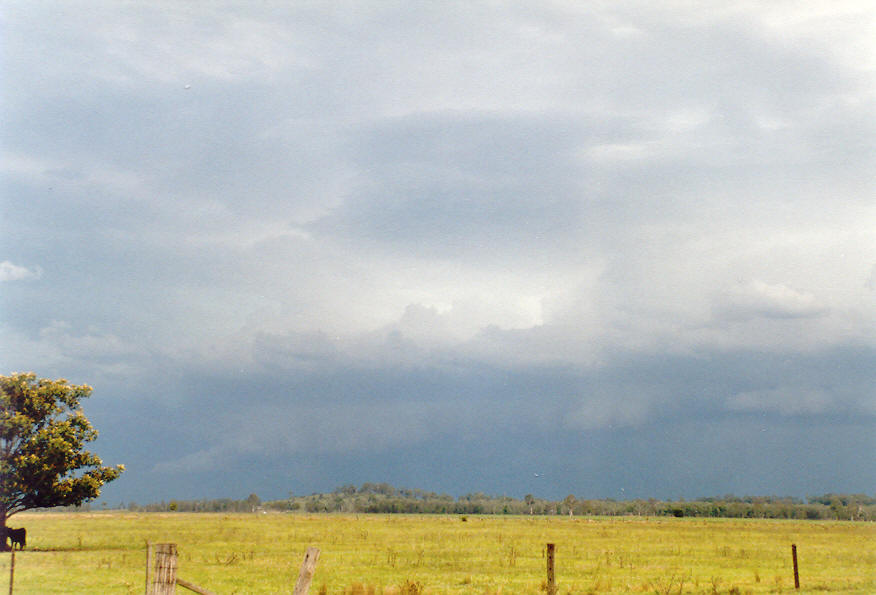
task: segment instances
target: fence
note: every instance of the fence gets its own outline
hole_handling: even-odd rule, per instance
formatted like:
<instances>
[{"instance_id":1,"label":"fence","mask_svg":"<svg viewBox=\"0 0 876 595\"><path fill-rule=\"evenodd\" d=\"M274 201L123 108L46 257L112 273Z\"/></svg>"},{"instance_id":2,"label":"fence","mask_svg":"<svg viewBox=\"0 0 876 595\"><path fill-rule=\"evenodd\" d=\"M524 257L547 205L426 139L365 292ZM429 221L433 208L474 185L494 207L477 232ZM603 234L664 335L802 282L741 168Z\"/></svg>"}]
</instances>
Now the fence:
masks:
<instances>
[{"instance_id":1,"label":"fence","mask_svg":"<svg viewBox=\"0 0 876 595\"><path fill-rule=\"evenodd\" d=\"M152 544L147 542L146 569L146 595L175 595L177 586L202 595L217 595L212 592L177 576L178 562L177 544L171 543ZM313 578L320 553L319 549L312 547L307 549L292 595L307 595ZM556 548L554 543L547 543L545 551L547 579L544 584L547 595L557 595L557 588L555 570L555 562ZM795 589L800 589L796 543L791 545ZM9 595L13 595L15 560L15 552L13 548L10 560Z\"/></svg>"},{"instance_id":2,"label":"fence","mask_svg":"<svg viewBox=\"0 0 876 595\"><path fill-rule=\"evenodd\" d=\"M148 545L147 562L147 595L174 595L176 584L202 595L216 595L209 591L176 577L177 561L177 552L175 544L155 544L156 552L154 578L150 586L149 576L150 560L152 556L152 546ZM307 551L292 595L307 595L314 574L320 551L312 546ZM546 575L545 589L548 595L557 595L558 590L556 582L555 563L556 547L554 543L547 543L545 551L546 565ZM800 588L799 581L796 544L792 544L792 554L795 590Z\"/></svg>"},{"instance_id":3,"label":"fence","mask_svg":"<svg viewBox=\"0 0 876 595\"><path fill-rule=\"evenodd\" d=\"M178 560L177 544L171 543L147 544L146 577L146 595L175 595L177 585L201 595L216 595L207 589L177 577ZM320 551L313 546L307 549L292 595L306 595L312 581Z\"/></svg>"}]
</instances>

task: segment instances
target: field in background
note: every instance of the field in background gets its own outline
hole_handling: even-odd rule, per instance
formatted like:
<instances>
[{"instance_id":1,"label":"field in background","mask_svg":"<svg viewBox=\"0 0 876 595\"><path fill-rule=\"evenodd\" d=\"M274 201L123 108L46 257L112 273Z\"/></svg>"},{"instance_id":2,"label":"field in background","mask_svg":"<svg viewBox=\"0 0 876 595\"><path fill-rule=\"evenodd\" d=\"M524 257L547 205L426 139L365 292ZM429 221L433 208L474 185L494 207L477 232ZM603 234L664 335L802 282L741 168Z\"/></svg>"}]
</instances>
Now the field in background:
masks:
<instances>
[{"instance_id":1,"label":"field in background","mask_svg":"<svg viewBox=\"0 0 876 595\"><path fill-rule=\"evenodd\" d=\"M213 514L100 512L96 513L32 513L13 516L10 525L28 529L28 549L16 553L15 594L55 593L140 593L144 592L146 542L176 542L179 548L179 577L218 593L291 593L306 547L315 545L322 551L310 593L397 593L405 583L420 583L423 593L540 593L545 577L544 547L549 541L556 544L556 570L559 593L679 593L739 593L794 592L790 548L797 543L802 589L796 592L876 593L876 524L851 522L651 518L510 517L369 515ZM0 592L7 590L10 554L0 555Z\"/></svg>"}]
</instances>

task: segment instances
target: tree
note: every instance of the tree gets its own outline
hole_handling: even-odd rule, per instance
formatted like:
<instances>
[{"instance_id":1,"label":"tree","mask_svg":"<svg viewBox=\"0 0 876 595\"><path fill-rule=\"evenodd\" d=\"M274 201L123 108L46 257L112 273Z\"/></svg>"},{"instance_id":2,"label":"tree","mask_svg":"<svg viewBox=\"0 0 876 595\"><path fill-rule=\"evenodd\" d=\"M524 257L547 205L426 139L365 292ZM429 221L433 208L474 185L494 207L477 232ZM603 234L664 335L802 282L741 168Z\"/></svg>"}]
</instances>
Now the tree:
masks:
<instances>
[{"instance_id":1,"label":"tree","mask_svg":"<svg viewBox=\"0 0 876 595\"><path fill-rule=\"evenodd\" d=\"M98 497L104 484L117 478L124 471L124 466L105 467L99 457L83 449L85 444L96 439L97 433L80 409L80 401L90 395L92 388L86 385L71 385L65 380L38 379L34 373L17 373L10 376L0 376L0 528L5 532L7 518L27 509L77 505Z\"/></svg>"},{"instance_id":2,"label":"tree","mask_svg":"<svg viewBox=\"0 0 876 595\"><path fill-rule=\"evenodd\" d=\"M574 507L577 501L576 497L572 494L569 494L563 501L563 503L566 507L568 511L569 516L572 517L574 513Z\"/></svg>"}]
</instances>

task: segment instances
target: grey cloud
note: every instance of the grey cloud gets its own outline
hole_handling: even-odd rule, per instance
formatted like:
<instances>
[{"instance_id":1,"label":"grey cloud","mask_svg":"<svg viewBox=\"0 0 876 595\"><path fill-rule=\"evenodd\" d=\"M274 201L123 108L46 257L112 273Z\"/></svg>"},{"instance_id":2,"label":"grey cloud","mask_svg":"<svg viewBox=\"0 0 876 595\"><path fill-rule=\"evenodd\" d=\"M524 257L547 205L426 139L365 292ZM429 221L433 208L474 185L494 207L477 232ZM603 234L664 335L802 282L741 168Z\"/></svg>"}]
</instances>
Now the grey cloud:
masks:
<instances>
[{"instance_id":1,"label":"grey cloud","mask_svg":"<svg viewBox=\"0 0 876 595\"><path fill-rule=\"evenodd\" d=\"M398 245L415 250L426 250L425 255L494 252L498 247L529 242L548 244L571 232L580 218L579 187L573 155L579 124L571 121L517 117L500 117L446 114L387 121L353 139L347 150L362 173L357 187L336 210L314 226L315 231Z\"/></svg>"},{"instance_id":2,"label":"grey cloud","mask_svg":"<svg viewBox=\"0 0 876 595\"><path fill-rule=\"evenodd\" d=\"M253 344L253 359L269 368L279 367L285 369L303 367L307 368L318 367L322 364L330 364L337 363L338 350L326 334L321 332L313 333L292 333L281 336L259 333L255 338Z\"/></svg>"},{"instance_id":3,"label":"grey cloud","mask_svg":"<svg viewBox=\"0 0 876 595\"><path fill-rule=\"evenodd\" d=\"M826 392L808 387L784 387L773 389L738 393L727 400L727 405L730 410L776 412L787 415L800 414L816 414L823 413L835 407L833 400Z\"/></svg>"},{"instance_id":4,"label":"grey cloud","mask_svg":"<svg viewBox=\"0 0 876 595\"><path fill-rule=\"evenodd\" d=\"M609 397L589 396L583 400L579 407L571 412L564 420L566 426L573 429L590 430L604 428L639 426L646 422L652 414L653 403L647 398L635 393L631 394L619 391Z\"/></svg>"},{"instance_id":5,"label":"grey cloud","mask_svg":"<svg viewBox=\"0 0 876 595\"><path fill-rule=\"evenodd\" d=\"M806 450L835 449L841 442L847 457L861 458L850 450L872 423L873 408L855 400L872 380L873 351L844 350L791 358L750 353L616 359L588 372L562 367L488 369L476 363L438 361L401 371L395 366L385 369L341 366L307 371L295 366L258 376L210 373L206 378L190 373L183 385L205 396L195 408L174 411L182 423L200 422L152 457L149 474L154 477L208 476L220 461L225 465L277 464L284 459L339 457L363 460L376 456L393 460L402 452L421 453L420 464L467 460L457 446L475 460L489 452L507 457L514 478L493 479L495 489L533 490L522 481L539 462L540 445L547 441L557 447L551 463L539 463L563 482L548 488L575 492L570 486L610 495L611 484L627 486L627 491L671 490L674 484L711 491L710 485L727 485L727 491L743 490L737 483L715 483L695 453L726 451L729 444L758 446L757 473L736 480L766 486L771 469L788 461L783 445L809 435ZM826 423L846 424L849 441L830 441ZM728 453L711 462L728 473L737 466ZM622 460L643 462L630 467L630 477L612 466ZM769 388L791 376L799 380L794 387ZM296 485L313 485L306 476L292 474ZM646 469L659 469L664 480L656 482ZM816 385L824 386L820 393L802 394ZM604 472L611 481L591 483ZM792 481L787 489L804 489Z\"/></svg>"},{"instance_id":6,"label":"grey cloud","mask_svg":"<svg viewBox=\"0 0 876 595\"><path fill-rule=\"evenodd\" d=\"M358 5L342 12L322 5L125 6L97 2L88 11L60 4L16 4L4 13L4 77L0 276L3 280L0 352L9 365L95 385L89 414L101 430L104 459L130 463L120 491L160 500L162 484L226 495L212 467L223 458L244 479L284 495L293 477L312 490L322 481L434 481L450 491L474 488L471 477L484 478L484 489L532 491L530 467L551 460L560 498L584 485L600 495L616 495L619 482L643 496L766 490L838 491L874 477L870 452L874 410L872 196L873 74L860 54L873 44L854 5L821 7L815 20L799 6L734 5L705 11L679 6L625 4L563 5ZM783 470L789 444L812 439L813 476L805 481ZM319 447L310 458L299 456L308 440ZM727 453L717 471L707 452Z\"/></svg>"},{"instance_id":7,"label":"grey cloud","mask_svg":"<svg viewBox=\"0 0 876 595\"><path fill-rule=\"evenodd\" d=\"M680 415L724 416L727 411L759 411L788 413L799 403L802 411L823 413L840 415L872 413L872 392L866 388L871 380L872 348L853 344L806 353L760 353L746 349L729 352L699 350L695 355L679 352L635 352L618 345L603 350L599 357L586 366L575 358L515 356L516 352L540 349L534 330L508 331L494 329L485 333L495 335L501 342L490 351L473 348L468 342L427 345L391 332L371 338L368 347L373 356L364 358L347 345L327 342L326 337L273 337L270 355L259 347L257 362L271 363L268 369L283 376L300 372L300 354L321 353L320 366L308 369L319 374L332 374L342 368L361 378L349 384L333 384L336 392L324 393L323 398L347 400L378 398L382 395L411 395L437 390L438 402L477 386L474 378L489 379L483 398L497 397L515 399L514 390L521 390L521 397L531 390L537 402L557 408L555 414L567 420L569 427L590 428L611 425L639 425ZM781 389L786 378L796 378L799 384ZM395 348L407 357L392 357ZM782 397L787 397L787 407L782 404ZM398 381L408 388L399 390Z\"/></svg>"}]
</instances>

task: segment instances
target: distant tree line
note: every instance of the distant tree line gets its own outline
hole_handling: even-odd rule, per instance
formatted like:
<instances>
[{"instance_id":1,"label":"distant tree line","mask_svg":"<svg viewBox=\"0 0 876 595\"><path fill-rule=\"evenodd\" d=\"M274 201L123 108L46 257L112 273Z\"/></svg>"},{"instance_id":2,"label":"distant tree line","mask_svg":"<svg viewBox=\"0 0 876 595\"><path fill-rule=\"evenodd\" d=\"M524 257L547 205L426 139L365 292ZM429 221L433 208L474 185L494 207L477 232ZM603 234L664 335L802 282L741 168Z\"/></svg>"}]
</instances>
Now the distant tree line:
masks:
<instances>
[{"instance_id":1,"label":"distant tree line","mask_svg":"<svg viewBox=\"0 0 876 595\"><path fill-rule=\"evenodd\" d=\"M121 503L112 509L119 510L127 509L132 512L254 512L265 510L259 497L255 494L250 494L246 499L238 500L227 498L191 500L173 500L144 504L139 504L135 502ZM97 506L90 504L83 504L82 506L60 507L56 510L67 512L77 512L82 511L89 512L97 510L107 510L108 507L105 502Z\"/></svg>"},{"instance_id":2,"label":"distant tree line","mask_svg":"<svg viewBox=\"0 0 876 595\"><path fill-rule=\"evenodd\" d=\"M332 492L298 496L291 494L285 499L262 502L255 493L242 500L227 499L173 500L141 505L132 502L118 507L139 512L249 512L273 511L317 513L366 513L498 515L655 516L734 518L750 518L876 521L876 498L861 494L829 494L808 497L804 500L791 497L738 497L733 495L685 500L636 499L632 500L586 499L570 495L558 501L534 497L531 493L519 498L472 493L459 497L416 489L396 488L386 483L366 483L358 487L350 484L339 487Z\"/></svg>"}]
</instances>

